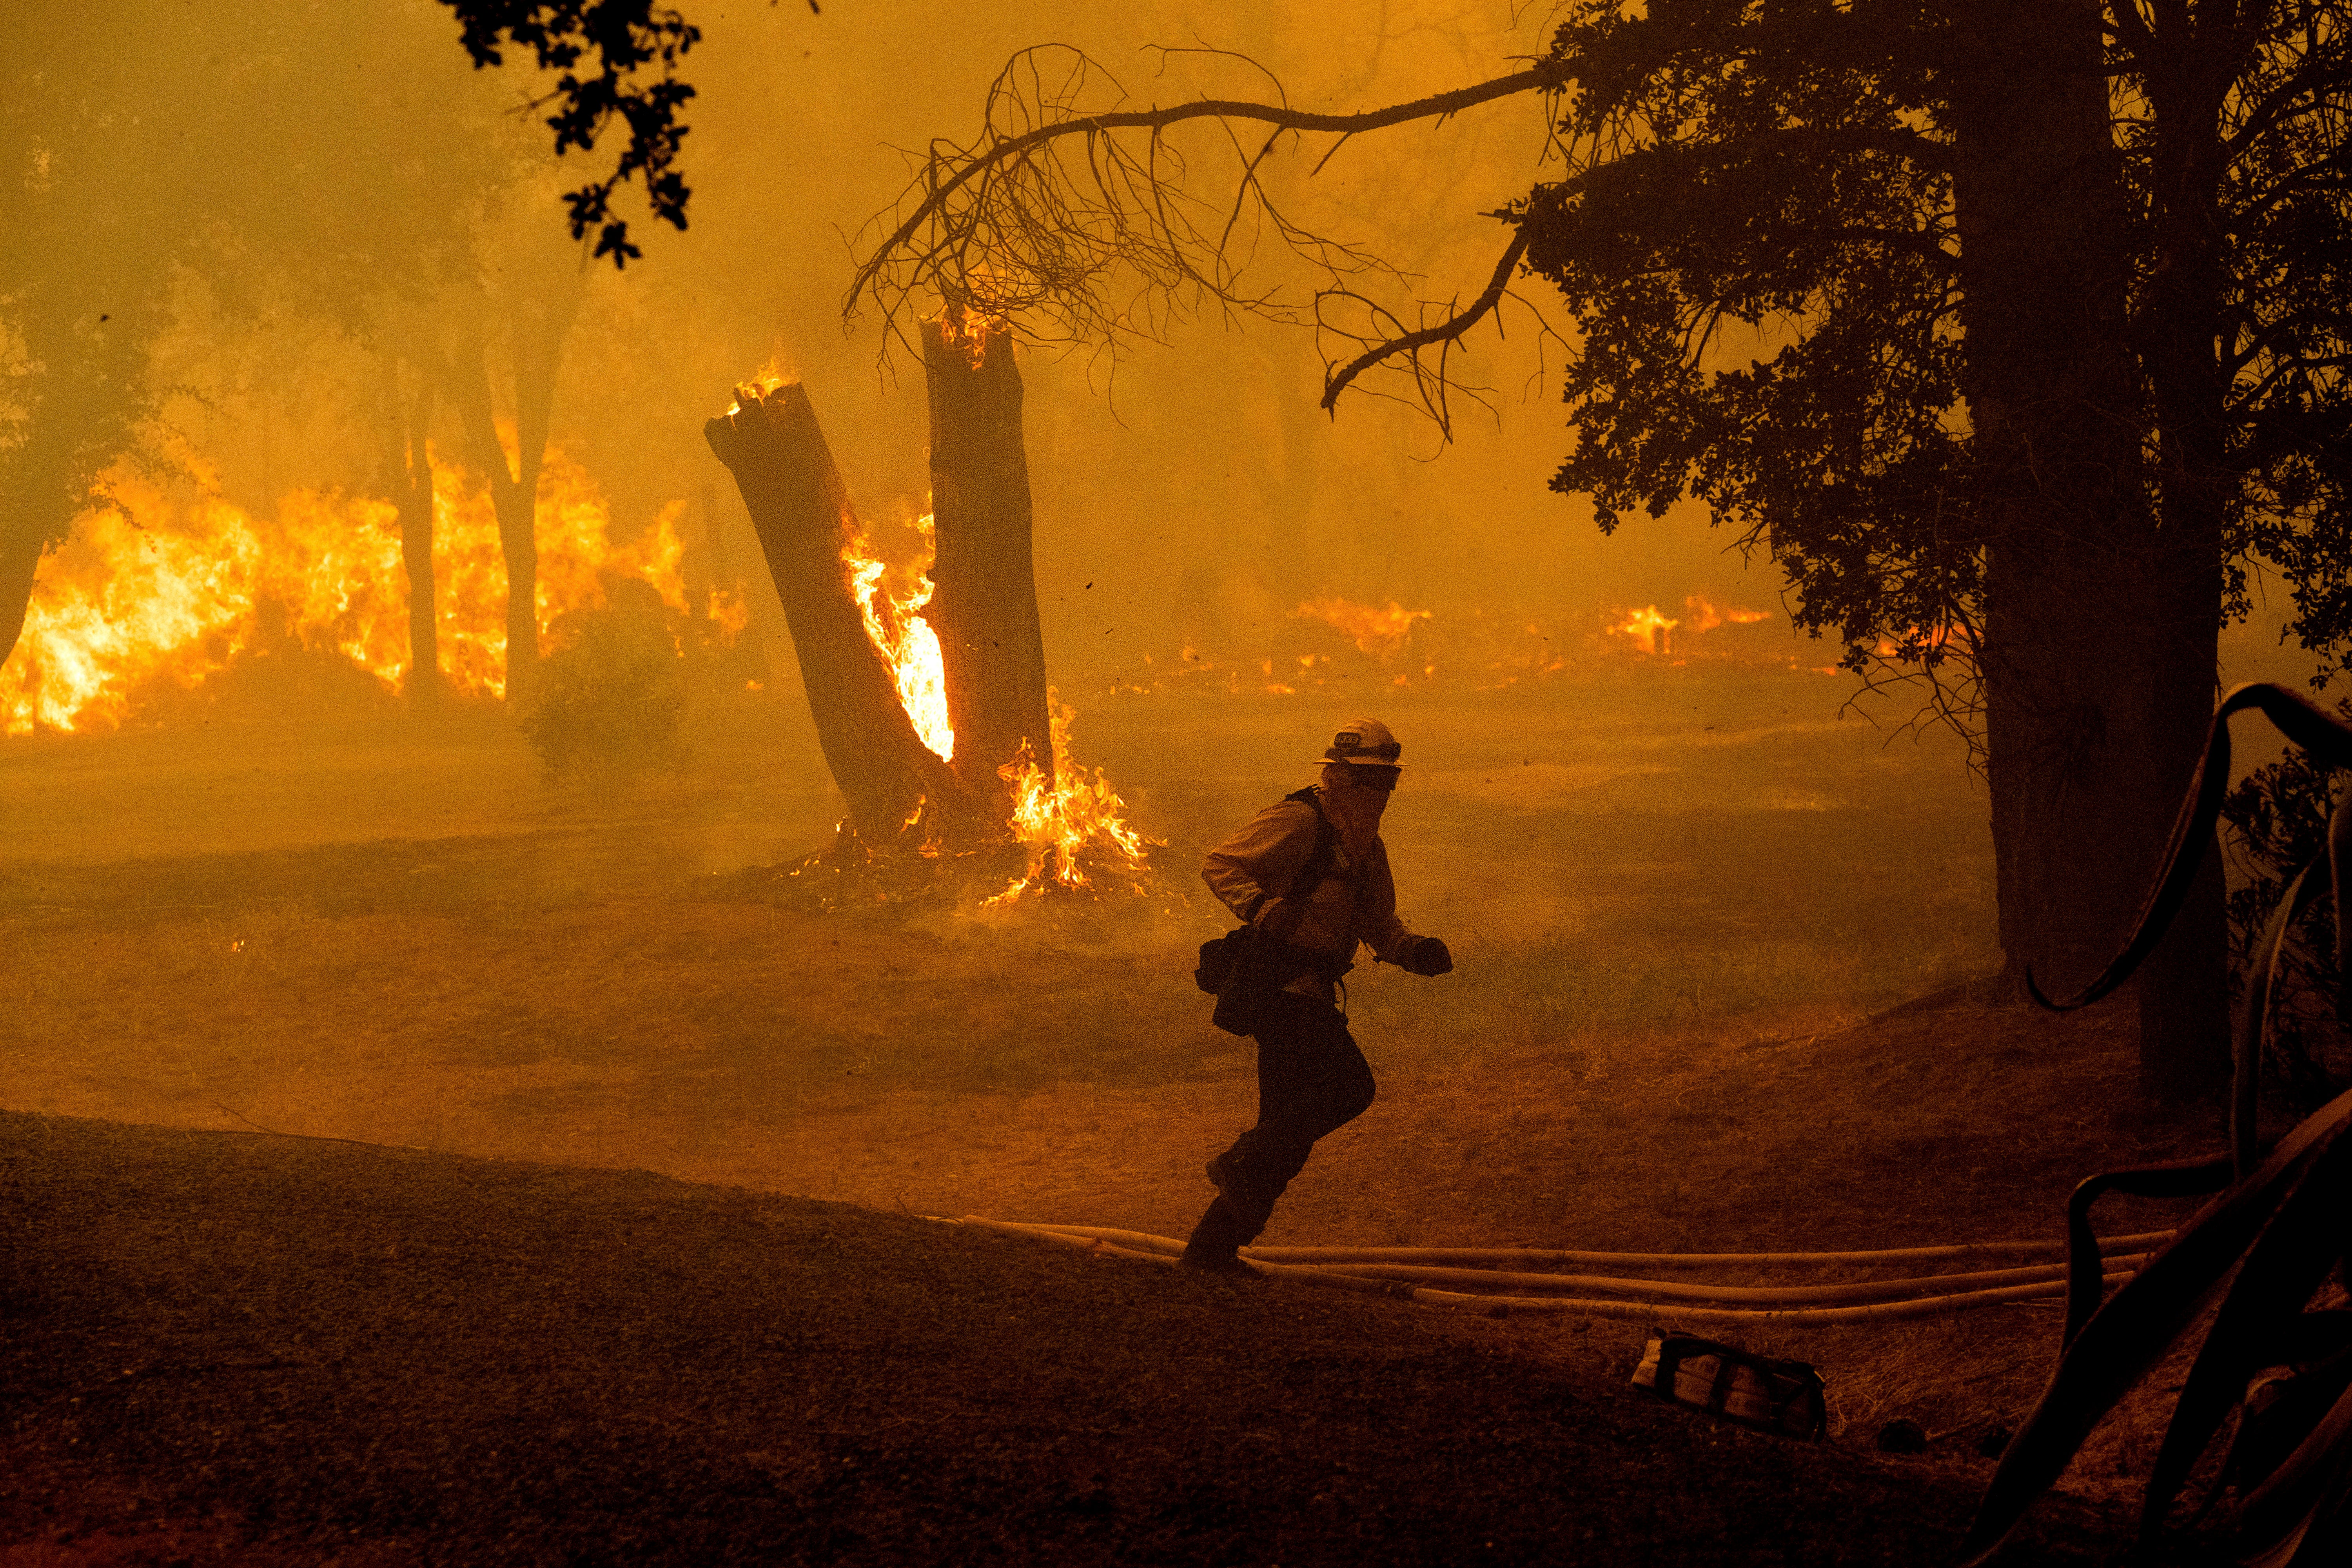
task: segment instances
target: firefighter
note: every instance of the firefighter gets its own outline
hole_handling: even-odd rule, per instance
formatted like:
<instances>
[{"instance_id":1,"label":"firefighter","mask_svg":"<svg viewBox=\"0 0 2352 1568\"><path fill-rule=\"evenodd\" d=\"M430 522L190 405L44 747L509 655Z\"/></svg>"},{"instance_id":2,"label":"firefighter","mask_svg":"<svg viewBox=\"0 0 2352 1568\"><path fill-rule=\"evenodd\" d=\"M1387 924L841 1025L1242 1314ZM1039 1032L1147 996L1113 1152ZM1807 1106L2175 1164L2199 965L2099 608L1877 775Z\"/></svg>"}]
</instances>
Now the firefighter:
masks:
<instances>
[{"instance_id":1,"label":"firefighter","mask_svg":"<svg viewBox=\"0 0 2352 1568\"><path fill-rule=\"evenodd\" d=\"M1401 775L1401 747L1386 724L1367 718L1342 727L1321 758L1321 782L1269 807L1207 856L1202 877L1216 896L1252 929L1239 984L1246 994L1221 999L1220 1020L1239 1001L1257 1048L1259 1106L1257 1121L1206 1165L1209 1180L1219 1191L1189 1239L1181 1261L1189 1267L1233 1276L1254 1274L1236 1252L1262 1232L1281 1193L1303 1167L1316 1141L1360 1115L1374 1100L1374 1080L1339 1005L1339 984L1360 943L1412 973L1433 976L1451 972L1453 960L1442 941L1412 933L1396 915L1394 884L1378 826Z\"/></svg>"}]
</instances>

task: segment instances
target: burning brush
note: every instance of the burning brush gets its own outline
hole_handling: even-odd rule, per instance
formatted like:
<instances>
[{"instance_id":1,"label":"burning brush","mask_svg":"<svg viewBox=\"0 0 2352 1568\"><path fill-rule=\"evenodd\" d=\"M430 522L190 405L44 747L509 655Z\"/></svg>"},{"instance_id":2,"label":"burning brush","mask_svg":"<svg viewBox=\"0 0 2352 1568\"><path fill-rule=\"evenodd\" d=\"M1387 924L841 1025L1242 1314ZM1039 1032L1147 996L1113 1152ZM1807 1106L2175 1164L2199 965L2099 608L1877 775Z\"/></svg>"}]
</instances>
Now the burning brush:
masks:
<instances>
[{"instance_id":1,"label":"burning brush","mask_svg":"<svg viewBox=\"0 0 2352 1568\"><path fill-rule=\"evenodd\" d=\"M0 672L0 732L87 731L116 728L134 714L143 689L198 687L265 642L273 629L307 649L344 658L391 691L413 679L408 579L394 506L384 501L304 489L285 496L270 518L255 517L220 497L218 479L199 456L175 456L194 485L167 490L126 463L107 479L111 505L84 513L68 542L43 561L16 648ZM727 641L747 622L747 611L733 596L714 592L707 606L688 606L681 570L680 501L665 510L643 537L621 545L607 537L607 508L592 478L557 447L548 451L538 497L540 568L535 609L543 634L565 616L603 605L608 580L636 579L681 616L706 610ZM498 699L506 686L505 571L490 494L458 468L436 464L433 503L436 645L441 682L457 695Z\"/></svg>"}]
</instances>

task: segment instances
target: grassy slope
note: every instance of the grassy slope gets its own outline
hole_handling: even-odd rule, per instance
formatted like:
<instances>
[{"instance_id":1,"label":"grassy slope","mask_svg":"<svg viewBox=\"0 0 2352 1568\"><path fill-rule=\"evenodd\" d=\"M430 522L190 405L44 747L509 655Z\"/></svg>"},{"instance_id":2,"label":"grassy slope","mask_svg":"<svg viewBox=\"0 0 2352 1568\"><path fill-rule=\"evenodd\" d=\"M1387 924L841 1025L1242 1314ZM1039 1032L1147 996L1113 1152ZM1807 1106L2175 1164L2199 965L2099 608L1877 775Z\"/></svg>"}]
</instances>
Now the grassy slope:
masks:
<instances>
[{"instance_id":1,"label":"grassy slope","mask_svg":"<svg viewBox=\"0 0 2352 1568\"><path fill-rule=\"evenodd\" d=\"M1753 1436L1646 1402L1622 1386L1622 1369L1436 1333L1425 1310L1282 1285L1234 1286L856 1209L614 1172L583 1172L235 1134L173 1132L12 1114L0 1117L7 1257L0 1538L9 1563L409 1562L1841 1563L1922 1563L1946 1554L1971 1501L1964 1479L1935 1468ZM2076 1560L2066 1525L2048 1523L2013 1561Z\"/></svg>"}]
</instances>

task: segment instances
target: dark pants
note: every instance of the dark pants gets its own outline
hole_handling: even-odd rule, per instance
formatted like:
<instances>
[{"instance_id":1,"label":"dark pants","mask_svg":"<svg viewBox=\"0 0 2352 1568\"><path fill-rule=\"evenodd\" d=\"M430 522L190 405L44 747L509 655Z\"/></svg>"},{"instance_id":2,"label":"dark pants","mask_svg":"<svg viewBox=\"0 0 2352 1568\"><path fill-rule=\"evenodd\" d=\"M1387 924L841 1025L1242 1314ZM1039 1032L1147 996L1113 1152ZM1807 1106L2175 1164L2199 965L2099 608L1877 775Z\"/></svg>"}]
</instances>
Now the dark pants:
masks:
<instances>
[{"instance_id":1,"label":"dark pants","mask_svg":"<svg viewBox=\"0 0 2352 1568\"><path fill-rule=\"evenodd\" d=\"M1360 1115L1373 1102L1374 1079L1340 1013L1331 1005L1287 993L1276 993L1264 1000L1255 1031L1259 1089L1258 1121L1213 1162L1222 1192L1195 1229L1189 1247L1201 1252L1227 1254L1261 1234L1280 1194L1305 1164L1316 1141Z\"/></svg>"}]
</instances>

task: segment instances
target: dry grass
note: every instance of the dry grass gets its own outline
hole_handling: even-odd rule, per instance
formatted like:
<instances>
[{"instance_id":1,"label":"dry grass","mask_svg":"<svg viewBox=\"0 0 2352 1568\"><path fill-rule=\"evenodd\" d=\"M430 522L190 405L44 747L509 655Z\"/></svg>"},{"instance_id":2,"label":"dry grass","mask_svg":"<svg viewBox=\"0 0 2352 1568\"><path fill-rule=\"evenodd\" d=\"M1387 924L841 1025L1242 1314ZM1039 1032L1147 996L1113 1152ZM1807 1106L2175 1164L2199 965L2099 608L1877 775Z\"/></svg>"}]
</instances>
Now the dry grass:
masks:
<instances>
[{"instance_id":1,"label":"dry grass","mask_svg":"<svg viewBox=\"0 0 2352 1568\"><path fill-rule=\"evenodd\" d=\"M1103 1224L1181 1236L1208 1195L1199 1164L1254 1113L1246 1047L1209 1029L1174 942L1093 952L1033 942L1020 929L941 931L687 897L488 914L352 913L261 907L116 929L21 918L9 936L24 957L0 1099L14 1109L193 1126L251 1127L562 1163L624 1166L891 1209ZM1842 1249L2057 1235L2064 1190L2089 1170L2173 1148L2182 1130L2129 1113L2130 1039L2116 1016L2052 1018L1962 1005L1858 1026L1832 1002L1681 1028L1549 1030L1514 1005L1544 973L1529 960L1475 1013L1394 973L1366 977L1352 1004L1382 1085L1375 1109L1326 1142L1278 1212L1269 1242L1507 1245L1642 1250ZM1810 1358L1829 1373L1838 1434L1852 1440L1898 1414L1962 1439L2018 1416L2047 1369L2057 1315L2037 1304L1919 1323L1787 1330L1754 1337L1754 1349ZM1495 1328L1532 1352L1634 1356L1643 1330L1615 1324Z\"/></svg>"},{"instance_id":2,"label":"dry grass","mask_svg":"<svg viewBox=\"0 0 2352 1568\"><path fill-rule=\"evenodd\" d=\"M164 855L152 820L124 837L148 857L104 854L103 835L77 818L38 856L38 834L16 818L0 864L0 1108L210 1129L256 1128L502 1158L652 1171L875 1208L1097 1224L1181 1235L1209 1196L1201 1163L1254 1113L1248 1048L1207 1024L1191 946L1223 924L1192 889L1188 863L1200 842L1286 788L1294 712L1106 713L1081 752L1108 763L1148 830L1171 842L1160 894L1109 909L1029 906L1009 918L882 910L820 917L757 879L716 874L772 856L780 836L813 843L823 795L762 816L761 773L783 749L755 733L708 784L670 782L627 799L551 799L444 836L345 845L315 818L333 807L296 758L267 758L268 798L324 801L300 825L237 820L225 806L202 834L215 852ZM1325 1144L1279 1209L1267 1240L1775 1251L2056 1236L2063 1194L2081 1174L2203 1142L2204 1121L2143 1118L2134 1108L2128 1030L2111 1012L2061 1018L1962 1005L1870 1021L1874 1012L1980 972L1990 910L1979 803L1947 758L1883 752L1848 726L1610 720L1564 738L1526 712L1426 711L1400 717L1447 765L1423 774L1394 807L1389 831L1408 914L1450 939L1461 970L1428 984L1386 969L1359 972L1350 1009L1382 1085L1379 1102ZM2033 1305L1916 1322L1778 1330L1752 1348L1813 1360L1829 1378L1836 1436L1864 1442L1889 1417L1907 1415L1941 1439L1930 1457L1976 1468L1971 1439L1994 1424L2014 1424L2055 1353L2055 1308ZM123 780L94 751L0 756L0 801L166 793L174 775L153 742L128 741ZM1643 1331L1624 1324L1446 1318L1449 1332L1631 1372ZM369 751L371 801L416 795ZM2160 1221L2118 1203L2109 1223L2126 1229ZM1206 747L1199 725L1224 723L1242 738ZM460 772L443 751L425 759L433 778Z\"/></svg>"}]
</instances>

